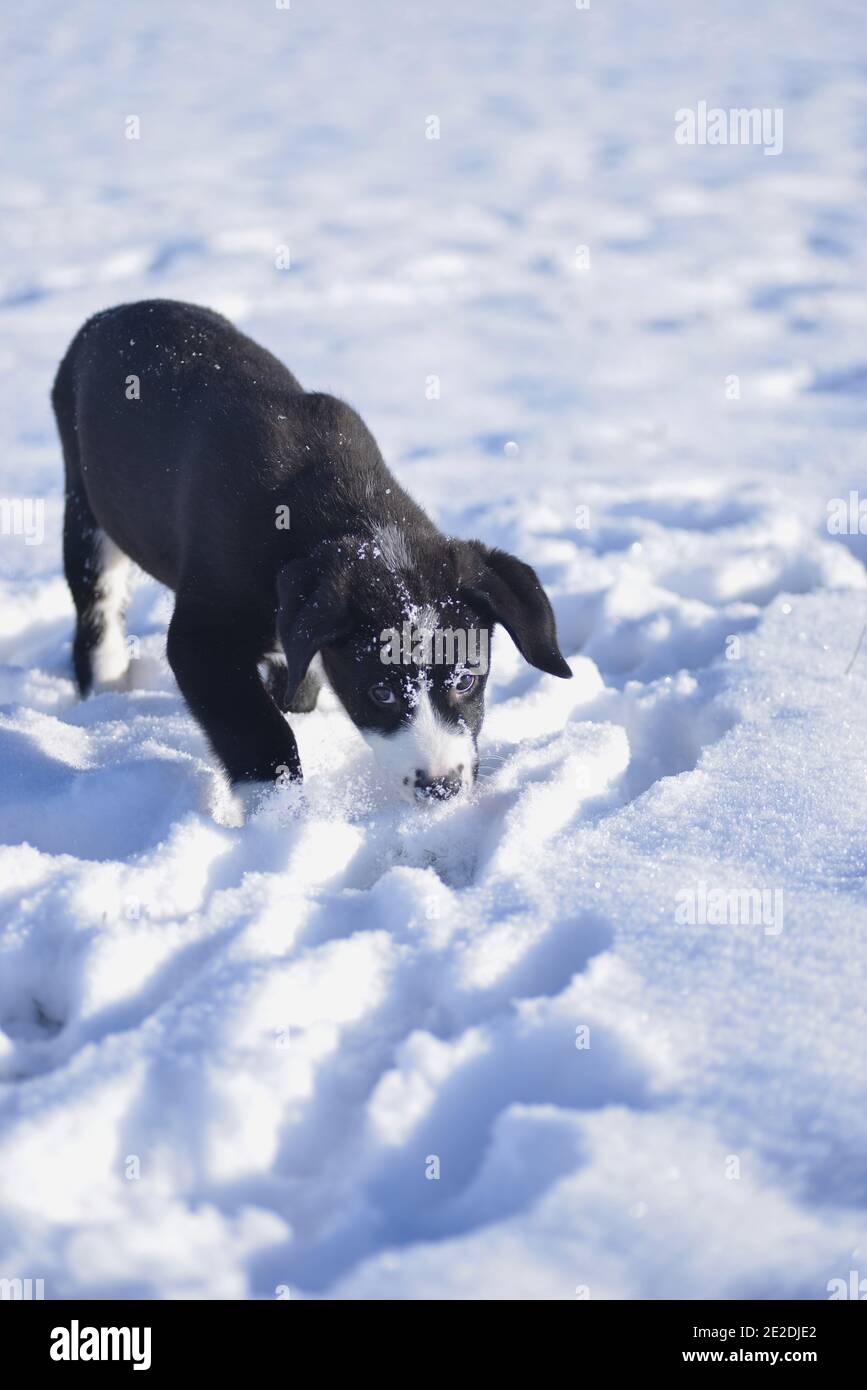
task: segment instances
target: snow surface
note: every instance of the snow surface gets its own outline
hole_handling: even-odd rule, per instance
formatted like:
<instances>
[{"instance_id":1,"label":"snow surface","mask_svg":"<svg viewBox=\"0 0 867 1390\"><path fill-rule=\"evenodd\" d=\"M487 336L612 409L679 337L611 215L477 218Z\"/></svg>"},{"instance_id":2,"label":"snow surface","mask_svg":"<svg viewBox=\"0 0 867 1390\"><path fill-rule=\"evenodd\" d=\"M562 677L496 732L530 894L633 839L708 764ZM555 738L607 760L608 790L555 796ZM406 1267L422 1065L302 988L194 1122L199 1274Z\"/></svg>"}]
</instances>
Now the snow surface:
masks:
<instances>
[{"instance_id":1,"label":"snow surface","mask_svg":"<svg viewBox=\"0 0 867 1390\"><path fill-rule=\"evenodd\" d=\"M0 486L3 498L44 502L44 543L0 536L0 1277L45 1278L47 1296L424 1298L827 1297L827 1281L867 1270L865 751L867 744L867 538L829 534L826 505L862 483L867 372L867 42L856 0L727 0L725 7L664 0L534 0L304 3L45 1L3 10L5 159L0 184ZM77 703L69 674L71 606L60 569L61 471L47 394L57 360L83 317L110 303L158 294L214 305L283 357L305 384L342 394L361 410L401 479L446 528L508 547L539 567L576 677L564 683L525 667L505 636L497 638L480 786L470 802L406 811L377 786L364 746L332 699L295 722L308 781L235 829L211 762L163 661L170 596L143 576L134 591L135 689ZM673 112L699 103L783 109L784 150L677 145ZM769 920L691 926L678 907L691 892L761 891L781 909Z\"/></svg>"}]
</instances>

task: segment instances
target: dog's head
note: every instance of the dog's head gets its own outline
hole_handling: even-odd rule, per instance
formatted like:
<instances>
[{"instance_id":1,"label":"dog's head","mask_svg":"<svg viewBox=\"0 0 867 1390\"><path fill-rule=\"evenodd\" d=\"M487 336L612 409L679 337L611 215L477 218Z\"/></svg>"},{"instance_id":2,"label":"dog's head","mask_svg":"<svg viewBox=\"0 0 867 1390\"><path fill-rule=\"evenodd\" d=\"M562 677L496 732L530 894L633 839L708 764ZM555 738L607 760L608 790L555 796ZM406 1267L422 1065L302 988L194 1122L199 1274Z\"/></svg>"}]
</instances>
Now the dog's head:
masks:
<instances>
[{"instance_id":1,"label":"dog's head","mask_svg":"<svg viewBox=\"0 0 867 1390\"><path fill-rule=\"evenodd\" d=\"M278 626L287 661L289 690L295 692L318 652L330 683L353 722L373 748L395 790L407 799L447 799L474 784L478 763L476 744L482 723L492 630L500 623L528 662L545 672L568 678L572 673L559 650L552 608L533 569L508 553L471 541L446 540L439 536L411 539L394 529L386 528L371 539L347 537L321 544L309 558L290 563L278 575Z\"/></svg>"}]
</instances>

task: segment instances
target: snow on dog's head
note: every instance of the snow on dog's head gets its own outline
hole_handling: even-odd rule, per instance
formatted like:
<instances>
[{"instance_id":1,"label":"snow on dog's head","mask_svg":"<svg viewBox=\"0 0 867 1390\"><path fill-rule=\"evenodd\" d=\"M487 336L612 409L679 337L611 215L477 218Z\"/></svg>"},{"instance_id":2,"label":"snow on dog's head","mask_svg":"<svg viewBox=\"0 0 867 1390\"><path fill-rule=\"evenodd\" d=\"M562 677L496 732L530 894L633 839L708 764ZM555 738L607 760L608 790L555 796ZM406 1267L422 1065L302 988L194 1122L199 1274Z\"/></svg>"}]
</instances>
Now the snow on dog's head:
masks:
<instances>
[{"instance_id":1,"label":"snow on dog's head","mask_svg":"<svg viewBox=\"0 0 867 1390\"><path fill-rule=\"evenodd\" d=\"M315 654L320 652L325 673L344 708L372 749L395 792L406 799L447 799L473 786L478 764L477 739L483 720L492 628L500 622L531 665L564 678L572 675L558 648L553 613L534 570L506 552L488 549L479 542L450 540L433 531L421 533L390 527L369 537L345 537L317 548L306 560L293 562L280 572L278 625L286 655L290 689L298 688Z\"/></svg>"}]
</instances>

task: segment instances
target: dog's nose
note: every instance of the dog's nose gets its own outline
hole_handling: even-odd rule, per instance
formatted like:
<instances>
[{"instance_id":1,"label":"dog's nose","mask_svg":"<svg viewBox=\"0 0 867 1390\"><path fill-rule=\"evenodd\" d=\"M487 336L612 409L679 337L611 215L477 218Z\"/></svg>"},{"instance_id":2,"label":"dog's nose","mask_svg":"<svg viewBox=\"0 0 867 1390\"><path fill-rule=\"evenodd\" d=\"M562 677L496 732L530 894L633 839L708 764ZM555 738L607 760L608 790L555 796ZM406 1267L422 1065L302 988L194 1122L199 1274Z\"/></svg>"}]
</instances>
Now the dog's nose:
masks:
<instances>
[{"instance_id":1,"label":"dog's nose","mask_svg":"<svg viewBox=\"0 0 867 1390\"><path fill-rule=\"evenodd\" d=\"M415 782L416 797L420 799L446 800L458 794L463 788L462 768L445 775L431 778L425 775L420 769L416 769Z\"/></svg>"}]
</instances>

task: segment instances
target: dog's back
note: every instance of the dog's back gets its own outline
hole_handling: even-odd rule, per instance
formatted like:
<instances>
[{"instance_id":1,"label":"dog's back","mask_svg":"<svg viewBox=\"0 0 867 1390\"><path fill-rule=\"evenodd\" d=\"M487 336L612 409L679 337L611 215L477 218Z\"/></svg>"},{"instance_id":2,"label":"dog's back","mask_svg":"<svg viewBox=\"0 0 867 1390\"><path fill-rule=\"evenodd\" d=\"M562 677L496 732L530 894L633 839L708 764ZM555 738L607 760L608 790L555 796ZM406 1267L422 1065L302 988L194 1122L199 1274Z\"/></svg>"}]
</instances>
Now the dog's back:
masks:
<instances>
[{"instance_id":1,"label":"dog's back","mask_svg":"<svg viewBox=\"0 0 867 1390\"><path fill-rule=\"evenodd\" d=\"M387 470L372 436L356 412L333 396L305 392L291 372L275 357L214 311L174 301L155 300L119 306L96 315L75 336L58 370L53 395L66 461L68 490L81 493L100 529L142 568L173 589L205 579L219 587L224 579L233 590L260 582L271 585L277 569L327 534L344 535L350 517L354 527L381 525L391 516L423 517Z\"/></svg>"}]
</instances>

